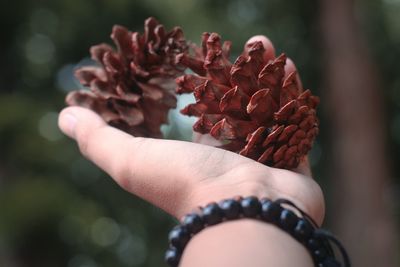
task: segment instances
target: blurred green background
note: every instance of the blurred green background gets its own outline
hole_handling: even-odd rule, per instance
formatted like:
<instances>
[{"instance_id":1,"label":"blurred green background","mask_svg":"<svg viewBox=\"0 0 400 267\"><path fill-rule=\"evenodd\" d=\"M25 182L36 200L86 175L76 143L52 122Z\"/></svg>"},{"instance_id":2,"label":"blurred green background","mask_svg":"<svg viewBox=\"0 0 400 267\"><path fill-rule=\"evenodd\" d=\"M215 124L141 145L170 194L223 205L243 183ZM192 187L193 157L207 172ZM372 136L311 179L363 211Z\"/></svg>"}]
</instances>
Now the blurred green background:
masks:
<instances>
[{"instance_id":1,"label":"blurred green background","mask_svg":"<svg viewBox=\"0 0 400 267\"><path fill-rule=\"evenodd\" d=\"M61 134L57 127L57 115L64 105L66 92L80 88L72 72L77 66L88 62L90 46L102 42L111 43L109 36L113 24L121 24L134 31L143 31L143 21L150 16L154 16L169 29L177 25L182 27L188 39L198 42L203 31L214 31L220 33L224 39L233 41L233 57L238 55L247 39L256 34L265 34L272 40L278 53L283 51L295 61L305 86L322 97L322 107L326 100L324 70L326 55L322 40L321 1L265 0L228 0L222 1L148 0L144 1L122 0L1 0L0 5L0 63L0 267L37 267L63 266L70 267L161 266L168 230L174 222L168 215L122 190L107 176L81 156L75 143ZM352 3L355 7L353 15L357 20L372 62L380 78L379 93L384 100L382 122L387 149L386 153L389 173L387 194L392 212L390 218L395 226L399 216L400 130L400 79L398 63L400 56L400 0L371 0ZM335 193L331 189L331 166L334 135L329 112L320 107L321 132L310 155L315 177L322 185L327 197L328 208L326 225L334 227ZM190 140L190 126L176 112L171 114L171 126L164 128L168 138ZM398 238L395 230L391 234Z\"/></svg>"}]
</instances>

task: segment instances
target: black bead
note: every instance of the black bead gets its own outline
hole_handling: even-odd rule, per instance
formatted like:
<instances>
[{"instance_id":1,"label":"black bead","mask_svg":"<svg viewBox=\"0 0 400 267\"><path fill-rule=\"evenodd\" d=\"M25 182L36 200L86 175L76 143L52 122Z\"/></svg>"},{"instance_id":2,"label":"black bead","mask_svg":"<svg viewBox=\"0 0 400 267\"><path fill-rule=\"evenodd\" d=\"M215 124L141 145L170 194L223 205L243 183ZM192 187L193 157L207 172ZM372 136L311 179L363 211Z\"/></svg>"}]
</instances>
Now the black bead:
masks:
<instances>
[{"instance_id":1,"label":"black bead","mask_svg":"<svg viewBox=\"0 0 400 267\"><path fill-rule=\"evenodd\" d=\"M170 244L179 250L182 250L186 245L190 239L190 235L188 231L187 231L185 227L179 225L179 226L174 227L170 232L169 235L169 240Z\"/></svg>"},{"instance_id":2,"label":"black bead","mask_svg":"<svg viewBox=\"0 0 400 267\"><path fill-rule=\"evenodd\" d=\"M313 257L317 262L321 262L326 258L327 254L327 252L322 247L318 249L313 251Z\"/></svg>"},{"instance_id":3,"label":"black bead","mask_svg":"<svg viewBox=\"0 0 400 267\"><path fill-rule=\"evenodd\" d=\"M299 219L296 214L292 211L287 209L283 209L281 212L279 222L280 227L285 230L291 232L293 231Z\"/></svg>"},{"instance_id":4,"label":"black bead","mask_svg":"<svg viewBox=\"0 0 400 267\"><path fill-rule=\"evenodd\" d=\"M209 204L203 209L203 218L204 222L208 225L214 225L220 223L222 220L223 215L222 211L218 205L219 204L213 203Z\"/></svg>"},{"instance_id":5,"label":"black bead","mask_svg":"<svg viewBox=\"0 0 400 267\"><path fill-rule=\"evenodd\" d=\"M241 202L241 206L243 211L244 218L245 217L253 218L260 214L261 209L261 205L259 201L256 197L252 196L244 198Z\"/></svg>"},{"instance_id":6,"label":"black bead","mask_svg":"<svg viewBox=\"0 0 400 267\"><path fill-rule=\"evenodd\" d=\"M307 242L307 247L311 250L316 250L321 247L321 242L318 240L314 238L310 238Z\"/></svg>"},{"instance_id":7,"label":"black bead","mask_svg":"<svg viewBox=\"0 0 400 267\"><path fill-rule=\"evenodd\" d=\"M262 201L261 206L261 217L264 221L273 223L278 221L280 214L280 213L282 209L279 204L266 199Z\"/></svg>"},{"instance_id":8,"label":"black bead","mask_svg":"<svg viewBox=\"0 0 400 267\"><path fill-rule=\"evenodd\" d=\"M194 214L189 214L185 216L183 220L183 224L190 233L191 234L195 234L201 231L204 227L204 223L200 216L198 214L192 213Z\"/></svg>"},{"instance_id":9,"label":"black bead","mask_svg":"<svg viewBox=\"0 0 400 267\"><path fill-rule=\"evenodd\" d=\"M173 267L177 267L179 263L181 255L179 251L177 249L173 248L170 248L166 251L165 256L165 261L168 265Z\"/></svg>"},{"instance_id":10,"label":"black bead","mask_svg":"<svg viewBox=\"0 0 400 267\"><path fill-rule=\"evenodd\" d=\"M294 234L296 238L302 242L309 239L312 233L313 229L313 228L309 222L304 219L300 219L297 223L297 224L294 230Z\"/></svg>"},{"instance_id":11,"label":"black bead","mask_svg":"<svg viewBox=\"0 0 400 267\"><path fill-rule=\"evenodd\" d=\"M332 258L328 258L326 259L322 262L318 264L318 267L339 267L341 266L339 262Z\"/></svg>"},{"instance_id":12,"label":"black bead","mask_svg":"<svg viewBox=\"0 0 400 267\"><path fill-rule=\"evenodd\" d=\"M231 220L239 218L241 214L242 209L240 203L237 201L233 199L228 199L223 201L219 204L219 205L224 215L224 216L227 220Z\"/></svg>"}]
</instances>

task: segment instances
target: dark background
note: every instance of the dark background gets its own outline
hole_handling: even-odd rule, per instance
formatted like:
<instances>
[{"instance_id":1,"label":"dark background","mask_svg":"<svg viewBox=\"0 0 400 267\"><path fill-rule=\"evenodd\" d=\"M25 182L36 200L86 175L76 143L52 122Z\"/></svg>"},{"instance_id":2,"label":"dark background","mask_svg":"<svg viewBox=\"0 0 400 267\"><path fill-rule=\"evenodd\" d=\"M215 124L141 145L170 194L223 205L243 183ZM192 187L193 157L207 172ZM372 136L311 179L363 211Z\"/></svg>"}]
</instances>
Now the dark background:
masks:
<instances>
[{"instance_id":1,"label":"dark background","mask_svg":"<svg viewBox=\"0 0 400 267\"><path fill-rule=\"evenodd\" d=\"M68 91L77 89L79 85L73 77L73 71L77 65L88 63L89 46L103 42L111 43L109 36L113 24L121 24L133 31L143 31L143 20L152 15L169 28L178 25L182 27L188 39L198 42L203 31L217 31L224 39L233 41L233 57L238 55L247 39L256 34L265 34L272 40L278 53L284 52L295 61L305 86L321 97L319 116L321 120L321 132L310 155L315 178L322 185L327 201L327 214L325 226L333 230L348 247L355 266L396 266L400 256L398 244L400 144L400 79L398 63L400 56L400 0L376 0L362 1L338 0L304 1L282 0L231 0L220 1L150 0L144 1L122 0L16 0L12 1L0 0L0 251L0 267L66 266L71 267L151 266L161 266L168 230L174 222L169 216L119 188L112 180L81 156L75 144L57 129L57 115L64 105L64 97ZM171 114L171 126L165 128L167 138L190 140L190 128L176 112Z\"/></svg>"}]
</instances>

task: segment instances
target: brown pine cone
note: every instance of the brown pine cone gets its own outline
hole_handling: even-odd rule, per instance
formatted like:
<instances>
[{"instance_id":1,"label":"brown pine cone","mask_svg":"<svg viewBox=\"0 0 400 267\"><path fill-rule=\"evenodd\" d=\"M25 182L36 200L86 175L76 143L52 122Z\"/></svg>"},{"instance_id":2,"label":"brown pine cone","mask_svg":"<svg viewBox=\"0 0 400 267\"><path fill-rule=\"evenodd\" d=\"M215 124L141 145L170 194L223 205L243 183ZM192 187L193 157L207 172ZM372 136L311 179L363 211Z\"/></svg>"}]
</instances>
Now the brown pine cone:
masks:
<instances>
[{"instance_id":1,"label":"brown pine cone","mask_svg":"<svg viewBox=\"0 0 400 267\"><path fill-rule=\"evenodd\" d=\"M295 71L285 77L286 56L283 54L276 58L267 62L262 58L265 50L261 42L256 42L250 45L248 50L242 53L233 64L229 60L230 42L221 43L219 34L213 33L204 33L202 39L202 48L194 48L195 56L181 54L177 56L177 60L197 73L182 76L176 79L178 85L177 93L194 93L196 103L186 106L181 112L186 115L200 117L193 127L195 131L204 134L209 134L223 143L221 147L251 158L269 166L288 169L294 169L311 148L313 142L318 132L318 120L316 116L316 107L319 101L318 97L312 95L309 90L303 91L297 80Z\"/></svg>"},{"instance_id":2,"label":"brown pine cone","mask_svg":"<svg viewBox=\"0 0 400 267\"><path fill-rule=\"evenodd\" d=\"M81 67L74 73L82 85L89 87L90 91L86 90L74 91L69 94L66 99L67 104L72 106L76 105L90 108L102 116L108 123L133 135L138 136L154 137L158 138L162 136L160 129L161 124L167 123L168 110L176 107L176 98L174 92L174 79L178 76L183 74L184 67L176 63L176 55L187 52L187 45L181 29L176 26L171 32L166 32L163 25L159 24L155 18L149 18L145 21L144 34L129 31L125 28L117 25L113 27L111 38L116 45L117 51L107 44L94 45L90 50L92 59L98 62L100 66Z\"/></svg>"}]
</instances>

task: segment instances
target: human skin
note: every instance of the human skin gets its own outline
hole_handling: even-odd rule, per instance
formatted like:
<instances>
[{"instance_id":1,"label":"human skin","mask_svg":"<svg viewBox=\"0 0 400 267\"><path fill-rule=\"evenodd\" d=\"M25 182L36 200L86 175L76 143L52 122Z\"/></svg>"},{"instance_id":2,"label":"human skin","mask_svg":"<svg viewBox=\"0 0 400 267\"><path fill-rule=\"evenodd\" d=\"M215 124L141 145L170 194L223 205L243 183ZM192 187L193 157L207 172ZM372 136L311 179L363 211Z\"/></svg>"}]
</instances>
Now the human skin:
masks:
<instances>
[{"instance_id":1,"label":"human skin","mask_svg":"<svg viewBox=\"0 0 400 267\"><path fill-rule=\"evenodd\" d=\"M59 127L67 135L76 141L82 154L111 176L122 188L148 201L178 219L200 206L234 196L248 196L267 197L272 199L283 198L290 200L307 213L320 225L324 219L324 201L322 191L316 182L311 178L307 160L303 161L296 172L268 167L250 159L228 151L202 144L180 141L134 137L108 125L95 112L79 107L68 107L61 111L59 118ZM239 220L239 221L226 223L206 229L194 237L186 248L181 265L185 267L212 266L312 266L312 261L306 250L294 239L274 226L251 220ZM255 36L247 42L262 41L267 52L264 56L268 59L274 57L274 50L270 41L265 36ZM294 62L288 61L286 68L287 74L295 69Z\"/></svg>"}]
</instances>

